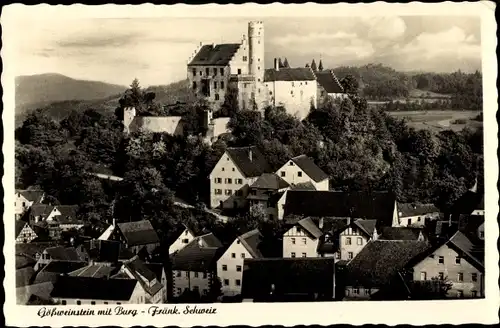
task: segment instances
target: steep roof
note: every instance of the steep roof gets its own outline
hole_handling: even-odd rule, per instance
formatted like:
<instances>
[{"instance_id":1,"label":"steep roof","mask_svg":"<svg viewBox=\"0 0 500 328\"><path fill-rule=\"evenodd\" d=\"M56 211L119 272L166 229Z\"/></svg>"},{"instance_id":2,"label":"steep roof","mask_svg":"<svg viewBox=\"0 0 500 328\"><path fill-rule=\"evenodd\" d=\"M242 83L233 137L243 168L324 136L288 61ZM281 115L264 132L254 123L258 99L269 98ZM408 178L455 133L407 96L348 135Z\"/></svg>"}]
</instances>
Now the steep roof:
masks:
<instances>
[{"instance_id":1,"label":"steep roof","mask_svg":"<svg viewBox=\"0 0 500 328\"><path fill-rule=\"evenodd\" d=\"M315 191L300 191L290 190L287 194L284 212L285 216L292 215L296 215L322 217L327 216L346 217L379 220L378 224L385 225L391 225L392 221L395 201L395 197L392 193L384 192L374 192L370 193L360 192Z\"/></svg>"},{"instance_id":2,"label":"steep roof","mask_svg":"<svg viewBox=\"0 0 500 328\"><path fill-rule=\"evenodd\" d=\"M55 206L44 204L38 204L30 207L30 215L36 217L45 217L47 216L53 211L54 207Z\"/></svg>"},{"instance_id":3,"label":"steep roof","mask_svg":"<svg viewBox=\"0 0 500 328\"><path fill-rule=\"evenodd\" d=\"M306 217L306 218L299 220L296 225L300 226L303 229L314 239L317 239L322 236L322 232L318 227L314 221L310 217Z\"/></svg>"},{"instance_id":4,"label":"steep roof","mask_svg":"<svg viewBox=\"0 0 500 328\"><path fill-rule=\"evenodd\" d=\"M206 247L200 246L198 241L199 237L192 241L182 249L170 256L172 270L192 271L199 272L207 272L215 269L216 262L222 254L222 247Z\"/></svg>"},{"instance_id":5,"label":"steep roof","mask_svg":"<svg viewBox=\"0 0 500 328\"><path fill-rule=\"evenodd\" d=\"M260 244L262 240L262 235L258 229L254 229L242 235L237 238L245 248L251 254L253 258L259 258L263 257L263 255L260 248Z\"/></svg>"},{"instance_id":6,"label":"steep roof","mask_svg":"<svg viewBox=\"0 0 500 328\"><path fill-rule=\"evenodd\" d=\"M388 240L418 240L420 234L423 233L423 230L418 228L402 227L383 227L378 230L379 235L379 239Z\"/></svg>"},{"instance_id":7,"label":"steep roof","mask_svg":"<svg viewBox=\"0 0 500 328\"><path fill-rule=\"evenodd\" d=\"M148 220L144 220L140 221L119 223L117 225L124 237L126 241L129 246L133 246L151 244L159 243L159 238L150 221Z\"/></svg>"},{"instance_id":8,"label":"steep roof","mask_svg":"<svg viewBox=\"0 0 500 328\"><path fill-rule=\"evenodd\" d=\"M228 43L230 44L204 45L203 45L188 65L189 66L225 66L229 64L231 60L238 50L242 44L234 43Z\"/></svg>"},{"instance_id":9,"label":"steep roof","mask_svg":"<svg viewBox=\"0 0 500 328\"><path fill-rule=\"evenodd\" d=\"M16 190L16 192L20 194L29 201L32 202L34 203L32 204L37 204L41 203L42 199L43 199L44 193L42 190Z\"/></svg>"},{"instance_id":10,"label":"steep roof","mask_svg":"<svg viewBox=\"0 0 500 328\"><path fill-rule=\"evenodd\" d=\"M332 258L262 258L260 259L245 259L242 283L242 297L245 299L253 299L254 301L279 300L282 298L286 299L293 295L311 295L318 294L327 300L333 297L335 266L335 260ZM272 296L270 294L274 284L274 292Z\"/></svg>"},{"instance_id":11,"label":"steep roof","mask_svg":"<svg viewBox=\"0 0 500 328\"><path fill-rule=\"evenodd\" d=\"M289 186L289 184L284 180L280 177L273 173L264 173L249 187L253 188L264 189L272 189L277 190L285 188Z\"/></svg>"},{"instance_id":12,"label":"steep roof","mask_svg":"<svg viewBox=\"0 0 500 328\"><path fill-rule=\"evenodd\" d=\"M264 76L264 82L281 81L313 81L317 79L311 69L307 68L280 68L279 70L271 69L265 69Z\"/></svg>"},{"instance_id":13,"label":"steep roof","mask_svg":"<svg viewBox=\"0 0 500 328\"><path fill-rule=\"evenodd\" d=\"M129 261L125 262L123 265L131 270L131 271L139 273L142 276L149 281L153 281L156 277L155 273L149 269L145 263L136 256L137 257L135 257Z\"/></svg>"},{"instance_id":14,"label":"steep roof","mask_svg":"<svg viewBox=\"0 0 500 328\"><path fill-rule=\"evenodd\" d=\"M438 213L440 212L438 208L433 204L410 203L401 203L397 202L398 213L399 217L408 217L424 215L434 213Z\"/></svg>"},{"instance_id":15,"label":"steep roof","mask_svg":"<svg viewBox=\"0 0 500 328\"><path fill-rule=\"evenodd\" d=\"M70 261L80 261L82 260L80 255L78 251L73 247L56 246L54 247L50 247L45 249L45 250L50 256L51 260Z\"/></svg>"},{"instance_id":16,"label":"steep roof","mask_svg":"<svg viewBox=\"0 0 500 328\"><path fill-rule=\"evenodd\" d=\"M97 300L104 300L129 301L138 282L139 281L132 279L106 279L86 277L61 276L55 283L51 295L54 298L88 299Z\"/></svg>"},{"instance_id":17,"label":"steep roof","mask_svg":"<svg viewBox=\"0 0 500 328\"><path fill-rule=\"evenodd\" d=\"M347 264L347 280L346 285L350 286L381 287L390 283L396 276L401 269L413 258L419 254L423 253L430 248L429 244L425 242L413 241L375 240L367 243L361 251Z\"/></svg>"},{"instance_id":18,"label":"steep roof","mask_svg":"<svg viewBox=\"0 0 500 328\"><path fill-rule=\"evenodd\" d=\"M309 181L305 182L295 184L291 184L290 189L293 190L313 191L315 191L317 190L315 186Z\"/></svg>"},{"instance_id":19,"label":"steep roof","mask_svg":"<svg viewBox=\"0 0 500 328\"><path fill-rule=\"evenodd\" d=\"M83 267L85 267L88 263L81 261L56 261L52 260L37 273L34 283L54 282L61 274L68 274Z\"/></svg>"},{"instance_id":20,"label":"steep roof","mask_svg":"<svg viewBox=\"0 0 500 328\"><path fill-rule=\"evenodd\" d=\"M265 157L258 147L254 146L248 147L231 147L226 149L226 152L236 165L242 172L246 177L257 177L265 173L271 173L272 169L270 165Z\"/></svg>"},{"instance_id":21,"label":"steep roof","mask_svg":"<svg viewBox=\"0 0 500 328\"><path fill-rule=\"evenodd\" d=\"M25 226L29 224L28 223L24 221L19 220L15 220L15 237L17 238Z\"/></svg>"},{"instance_id":22,"label":"steep roof","mask_svg":"<svg viewBox=\"0 0 500 328\"><path fill-rule=\"evenodd\" d=\"M368 236L372 236L374 231L376 227L377 220L360 219L354 221L354 224L367 234Z\"/></svg>"},{"instance_id":23,"label":"steep roof","mask_svg":"<svg viewBox=\"0 0 500 328\"><path fill-rule=\"evenodd\" d=\"M343 87L341 85L339 81L336 77L333 71L329 70L325 70L323 71L319 71L315 72L316 78L317 78L317 82L323 87L328 94L333 93L344 93Z\"/></svg>"},{"instance_id":24,"label":"steep roof","mask_svg":"<svg viewBox=\"0 0 500 328\"><path fill-rule=\"evenodd\" d=\"M315 164L313 160L309 157L305 155L301 155L293 158L291 160L298 166L311 178L316 182L320 182L328 178L328 175Z\"/></svg>"},{"instance_id":25,"label":"steep roof","mask_svg":"<svg viewBox=\"0 0 500 328\"><path fill-rule=\"evenodd\" d=\"M16 289L16 303L22 305L26 305L31 297L34 295L42 299L46 300L50 300L50 295L52 291L53 287L53 283L49 282L45 282L47 283L42 283L29 285L17 288Z\"/></svg>"},{"instance_id":26,"label":"steep roof","mask_svg":"<svg viewBox=\"0 0 500 328\"><path fill-rule=\"evenodd\" d=\"M202 243L203 247L205 247L218 248L223 246L220 240L212 233L206 233L206 234L199 236L196 238L194 239Z\"/></svg>"},{"instance_id":27,"label":"steep roof","mask_svg":"<svg viewBox=\"0 0 500 328\"><path fill-rule=\"evenodd\" d=\"M465 257L470 261L476 266L478 266L484 270L484 245L475 245L466 235L459 231L457 231L450 239L447 243L451 244L461 251L461 255Z\"/></svg>"},{"instance_id":28,"label":"steep roof","mask_svg":"<svg viewBox=\"0 0 500 328\"><path fill-rule=\"evenodd\" d=\"M112 276L116 271L117 273L117 268L113 266L98 264L88 265L78 269L69 273L70 276L86 277L101 278L108 278Z\"/></svg>"},{"instance_id":29,"label":"steep roof","mask_svg":"<svg viewBox=\"0 0 500 328\"><path fill-rule=\"evenodd\" d=\"M60 215L66 218L76 219L78 210L78 205L56 205L55 208L62 214Z\"/></svg>"}]
</instances>

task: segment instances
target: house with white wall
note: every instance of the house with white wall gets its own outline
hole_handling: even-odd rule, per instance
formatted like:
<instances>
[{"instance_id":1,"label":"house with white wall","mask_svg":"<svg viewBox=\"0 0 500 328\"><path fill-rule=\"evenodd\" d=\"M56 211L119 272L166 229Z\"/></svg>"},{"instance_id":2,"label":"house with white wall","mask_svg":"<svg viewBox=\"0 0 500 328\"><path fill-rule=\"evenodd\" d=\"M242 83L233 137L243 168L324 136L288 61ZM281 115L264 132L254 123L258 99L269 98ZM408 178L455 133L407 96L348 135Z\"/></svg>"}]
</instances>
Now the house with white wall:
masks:
<instances>
[{"instance_id":1,"label":"house with white wall","mask_svg":"<svg viewBox=\"0 0 500 328\"><path fill-rule=\"evenodd\" d=\"M173 283L172 284L173 297L180 297L186 292L198 292L200 296L205 296L209 294L213 285L215 279L217 279L217 261L221 254L222 250L222 243L211 233L196 237L188 245L176 252L170 255Z\"/></svg>"},{"instance_id":2,"label":"house with white wall","mask_svg":"<svg viewBox=\"0 0 500 328\"><path fill-rule=\"evenodd\" d=\"M317 249L320 238L323 234L311 217L306 217L308 218L299 219L294 222L289 222L289 229L283 234L283 258L308 257L318 257Z\"/></svg>"},{"instance_id":3,"label":"house with white wall","mask_svg":"<svg viewBox=\"0 0 500 328\"><path fill-rule=\"evenodd\" d=\"M261 151L255 146L248 147L228 147L213 169L210 175L210 208L227 209L242 208L248 205L247 198L249 191L249 186L253 183L264 173L272 173L271 167Z\"/></svg>"},{"instance_id":4,"label":"house with white wall","mask_svg":"<svg viewBox=\"0 0 500 328\"><path fill-rule=\"evenodd\" d=\"M424 227L426 223L431 220L435 220L439 219L440 213L439 209L433 204L409 203L401 203L397 202L398 216L398 226L407 227Z\"/></svg>"},{"instance_id":5,"label":"house with white wall","mask_svg":"<svg viewBox=\"0 0 500 328\"><path fill-rule=\"evenodd\" d=\"M15 233L16 243L29 243L36 238L37 238L37 234L36 233L31 227L28 223L20 220L16 220L15 225Z\"/></svg>"},{"instance_id":6,"label":"house with white wall","mask_svg":"<svg viewBox=\"0 0 500 328\"><path fill-rule=\"evenodd\" d=\"M40 190L16 190L15 195L14 203L15 213L16 218L19 219L30 207L34 205L41 204L44 199L45 193Z\"/></svg>"},{"instance_id":7,"label":"house with white wall","mask_svg":"<svg viewBox=\"0 0 500 328\"><path fill-rule=\"evenodd\" d=\"M146 264L136 256L129 260L123 262L120 272L125 274L129 279L134 279L139 281L141 285L145 292L144 296L146 298L145 302L153 304L159 303L163 303L167 300L165 299L166 291L166 287L153 271Z\"/></svg>"},{"instance_id":8,"label":"house with white wall","mask_svg":"<svg viewBox=\"0 0 500 328\"><path fill-rule=\"evenodd\" d=\"M288 160L281 168L276 171L276 175L277 175L290 184L295 184L293 185L309 182L313 184L316 190L323 191L329 191L329 178L327 174L317 166L311 158L305 155L300 155Z\"/></svg>"},{"instance_id":9,"label":"house with white wall","mask_svg":"<svg viewBox=\"0 0 500 328\"><path fill-rule=\"evenodd\" d=\"M170 239L174 241L169 245L169 254L172 254L180 250L189 244L196 236L196 235L187 225L183 224L182 224L180 225L179 225L178 229L175 233Z\"/></svg>"},{"instance_id":10,"label":"house with white wall","mask_svg":"<svg viewBox=\"0 0 500 328\"><path fill-rule=\"evenodd\" d=\"M247 198L251 210L257 205L265 211L269 220L277 219L279 214L278 211L279 210L278 203L283 194L290 186L285 180L272 173L263 173L249 188L249 194Z\"/></svg>"},{"instance_id":11,"label":"house with white wall","mask_svg":"<svg viewBox=\"0 0 500 328\"><path fill-rule=\"evenodd\" d=\"M243 263L245 259L254 259L264 257L261 248L262 235L257 228L240 236L238 236L217 261L217 275L221 282L222 286L222 291L224 296L233 296L241 294L243 267Z\"/></svg>"}]
</instances>

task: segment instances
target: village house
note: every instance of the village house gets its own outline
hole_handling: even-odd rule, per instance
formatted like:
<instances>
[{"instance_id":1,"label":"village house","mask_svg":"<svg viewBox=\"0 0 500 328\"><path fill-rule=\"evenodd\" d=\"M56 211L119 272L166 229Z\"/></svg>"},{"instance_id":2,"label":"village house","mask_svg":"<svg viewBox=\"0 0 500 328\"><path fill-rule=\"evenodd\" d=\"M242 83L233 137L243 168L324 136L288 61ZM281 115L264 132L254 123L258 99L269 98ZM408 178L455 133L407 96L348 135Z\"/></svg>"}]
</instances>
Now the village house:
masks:
<instances>
[{"instance_id":1,"label":"village house","mask_svg":"<svg viewBox=\"0 0 500 328\"><path fill-rule=\"evenodd\" d=\"M447 292L447 297L456 298L473 298L484 297L484 244L474 244L466 235L458 230L448 241L441 245L436 246L412 260L407 266L409 267L413 280L417 282L435 279L448 281L452 283L451 289Z\"/></svg>"},{"instance_id":2,"label":"village house","mask_svg":"<svg viewBox=\"0 0 500 328\"><path fill-rule=\"evenodd\" d=\"M311 158L305 155L301 155L293 158L286 162L281 168L276 171L276 174L291 185L295 185L309 182L313 184L316 190L321 191L329 191L329 178L327 174L317 166Z\"/></svg>"},{"instance_id":3,"label":"village house","mask_svg":"<svg viewBox=\"0 0 500 328\"><path fill-rule=\"evenodd\" d=\"M16 220L15 223L15 233L16 243L29 243L36 238L37 238L37 234L36 233L31 227L28 223L20 220Z\"/></svg>"},{"instance_id":4,"label":"village house","mask_svg":"<svg viewBox=\"0 0 500 328\"><path fill-rule=\"evenodd\" d=\"M144 252L145 257L151 255L160 245L160 240L150 221L146 220L140 220L142 221L127 222L115 224L114 223L112 232L109 235L108 240L114 240L122 242L132 253L137 254Z\"/></svg>"},{"instance_id":5,"label":"village house","mask_svg":"<svg viewBox=\"0 0 500 328\"><path fill-rule=\"evenodd\" d=\"M163 294L162 297L163 303L167 303L168 301L168 288L167 273L163 264L164 263L144 263L147 268L155 274L156 278L161 284L163 286L162 290Z\"/></svg>"},{"instance_id":6,"label":"village house","mask_svg":"<svg viewBox=\"0 0 500 328\"><path fill-rule=\"evenodd\" d=\"M87 262L83 261L68 260L52 260L40 270L38 272L34 281L35 284L50 282L54 283L60 275L65 274L69 274L76 270L83 268L87 266Z\"/></svg>"},{"instance_id":7,"label":"village house","mask_svg":"<svg viewBox=\"0 0 500 328\"><path fill-rule=\"evenodd\" d=\"M15 216L18 220L30 207L34 205L41 204L44 199L45 195L43 191L39 190L16 190L14 203L15 207Z\"/></svg>"},{"instance_id":8,"label":"village house","mask_svg":"<svg viewBox=\"0 0 500 328\"><path fill-rule=\"evenodd\" d=\"M284 180L275 174L271 173L263 173L249 188L249 194L247 198L251 211L255 208L261 208L265 213L269 220L273 220L278 217L278 203L284 192L290 185Z\"/></svg>"},{"instance_id":9,"label":"village house","mask_svg":"<svg viewBox=\"0 0 500 328\"><path fill-rule=\"evenodd\" d=\"M29 223L31 224L35 224L41 222L43 222L54 217L55 216L60 215L60 213L55 206L46 204L39 204L35 205L32 205L29 210Z\"/></svg>"},{"instance_id":10,"label":"village house","mask_svg":"<svg viewBox=\"0 0 500 328\"><path fill-rule=\"evenodd\" d=\"M318 228L322 231L323 235L319 239L318 243L317 252L319 257L334 257L336 262L340 261L340 253L339 249L341 242L340 233L346 230L350 223L350 218L334 217L321 217L318 221Z\"/></svg>"},{"instance_id":11,"label":"village house","mask_svg":"<svg viewBox=\"0 0 500 328\"><path fill-rule=\"evenodd\" d=\"M169 244L169 254L172 254L180 250L189 244L196 236L196 235L188 226L184 224L180 224L178 228L175 232L170 239L174 241L170 243Z\"/></svg>"},{"instance_id":12,"label":"village house","mask_svg":"<svg viewBox=\"0 0 500 328\"><path fill-rule=\"evenodd\" d=\"M405 284L402 276L400 273L411 259L429 249L430 245L426 242L417 241L383 240L375 240L368 243L354 259L349 262L346 267L347 272L343 282L345 290L345 300L393 299L407 299L409 296L405 288Z\"/></svg>"},{"instance_id":13,"label":"village house","mask_svg":"<svg viewBox=\"0 0 500 328\"><path fill-rule=\"evenodd\" d=\"M320 60L320 67L315 71L313 70L317 80L317 89L318 87L317 98L318 98L317 103L320 104L329 98L334 99L342 99L347 97L347 94L345 93L341 84L332 70L322 70L322 63Z\"/></svg>"},{"instance_id":14,"label":"village house","mask_svg":"<svg viewBox=\"0 0 500 328\"><path fill-rule=\"evenodd\" d=\"M213 169L210 175L210 208L229 209L242 208L248 205L247 199L249 191L249 186L255 182L263 173L271 173L272 170L267 160L259 149L252 145L251 147L227 148Z\"/></svg>"},{"instance_id":15,"label":"village house","mask_svg":"<svg viewBox=\"0 0 500 328\"><path fill-rule=\"evenodd\" d=\"M314 221L309 217L286 222L289 228L283 235L283 258L308 257L318 257L317 249L320 238L323 234Z\"/></svg>"},{"instance_id":16,"label":"village house","mask_svg":"<svg viewBox=\"0 0 500 328\"><path fill-rule=\"evenodd\" d=\"M342 260L349 261L355 258L363 249L372 238L378 220L354 219L348 218L346 228L340 231L339 240L337 251L334 255L337 260Z\"/></svg>"},{"instance_id":17,"label":"village house","mask_svg":"<svg viewBox=\"0 0 500 328\"><path fill-rule=\"evenodd\" d=\"M244 260L250 258L260 258L264 257L261 249L262 235L257 228L236 238L217 261L217 275L221 282L222 286L222 292L224 296L233 296L241 294L243 267Z\"/></svg>"},{"instance_id":18,"label":"village house","mask_svg":"<svg viewBox=\"0 0 500 328\"><path fill-rule=\"evenodd\" d=\"M124 109L123 124L125 133L143 132L154 133L167 133L174 136L184 136L184 126L182 116L136 116L136 107L126 107Z\"/></svg>"},{"instance_id":19,"label":"village house","mask_svg":"<svg viewBox=\"0 0 500 328\"><path fill-rule=\"evenodd\" d=\"M407 227L424 227L429 220L435 220L439 219L440 213L439 209L435 205L431 204L409 203L397 203L398 215L398 226Z\"/></svg>"},{"instance_id":20,"label":"village house","mask_svg":"<svg viewBox=\"0 0 500 328\"><path fill-rule=\"evenodd\" d=\"M373 235L372 240L408 240L423 241L427 241L427 236L423 229L419 228L401 227L381 227L373 231Z\"/></svg>"},{"instance_id":21,"label":"village house","mask_svg":"<svg viewBox=\"0 0 500 328\"><path fill-rule=\"evenodd\" d=\"M41 269L47 265L53 260L66 261L72 261L77 262L86 261L85 255L80 252L74 247L54 246L56 247L49 247L44 250L41 254L35 265L35 272Z\"/></svg>"},{"instance_id":22,"label":"village house","mask_svg":"<svg viewBox=\"0 0 500 328\"><path fill-rule=\"evenodd\" d=\"M64 305L88 305L107 304L111 305L130 304L146 304L146 295L139 281L134 279L108 279L87 277L67 276L60 276L55 283L50 295L53 300L59 304Z\"/></svg>"},{"instance_id":23,"label":"village house","mask_svg":"<svg viewBox=\"0 0 500 328\"><path fill-rule=\"evenodd\" d=\"M217 261L222 252L222 243L211 233L194 238L186 247L171 255L170 258L172 272L173 284L172 289L173 293L173 297L179 297L188 292L197 292L201 296L206 296L210 293L214 280L217 279Z\"/></svg>"},{"instance_id":24,"label":"village house","mask_svg":"<svg viewBox=\"0 0 500 328\"><path fill-rule=\"evenodd\" d=\"M276 204L276 209L277 217L279 220L283 220L284 216L284 210L288 191L315 191L317 190L315 186L310 182L303 182L305 183L292 184L282 192L277 193L273 198L273 202L276 198L277 199Z\"/></svg>"},{"instance_id":25,"label":"village house","mask_svg":"<svg viewBox=\"0 0 500 328\"><path fill-rule=\"evenodd\" d=\"M335 261L331 258L301 258L273 258L245 259L244 264L242 294L243 302L278 302L309 301L330 301L335 300L336 292Z\"/></svg>"}]
</instances>

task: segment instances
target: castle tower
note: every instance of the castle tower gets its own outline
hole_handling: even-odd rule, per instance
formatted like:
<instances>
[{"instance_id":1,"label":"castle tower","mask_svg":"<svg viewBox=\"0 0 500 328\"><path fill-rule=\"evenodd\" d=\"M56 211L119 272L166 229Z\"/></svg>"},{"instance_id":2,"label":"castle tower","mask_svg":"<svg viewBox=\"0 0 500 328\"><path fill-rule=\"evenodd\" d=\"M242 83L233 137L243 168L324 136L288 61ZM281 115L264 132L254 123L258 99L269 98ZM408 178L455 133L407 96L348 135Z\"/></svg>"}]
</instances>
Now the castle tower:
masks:
<instances>
[{"instance_id":1,"label":"castle tower","mask_svg":"<svg viewBox=\"0 0 500 328\"><path fill-rule=\"evenodd\" d=\"M248 23L249 50L249 73L253 75L256 82L263 82L264 74L264 25L262 21L252 21Z\"/></svg>"}]
</instances>

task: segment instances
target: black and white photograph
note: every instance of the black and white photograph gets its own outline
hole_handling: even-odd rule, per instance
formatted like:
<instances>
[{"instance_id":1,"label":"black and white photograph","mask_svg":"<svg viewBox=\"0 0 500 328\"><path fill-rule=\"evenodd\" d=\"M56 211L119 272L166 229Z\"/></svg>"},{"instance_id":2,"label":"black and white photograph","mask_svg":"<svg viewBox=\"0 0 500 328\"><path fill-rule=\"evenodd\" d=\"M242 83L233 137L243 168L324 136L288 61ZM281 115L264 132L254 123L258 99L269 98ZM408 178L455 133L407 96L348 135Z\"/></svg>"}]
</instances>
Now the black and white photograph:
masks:
<instances>
[{"instance_id":1,"label":"black and white photograph","mask_svg":"<svg viewBox=\"0 0 500 328\"><path fill-rule=\"evenodd\" d=\"M230 302L243 312L260 302L271 310L273 305L341 307L348 303L351 314L386 301L396 304L429 304L428 310L447 303L448 311L469 301L485 302L499 296L487 281L497 282L498 209L495 113L497 109L494 79L484 83L491 67L485 63L485 32L481 14L434 11L434 15L360 8L360 15L275 15L259 7L215 6L204 16L202 8L188 15L134 16L135 6L106 17L97 7L87 6L80 16L72 6L56 8L46 4L44 11L26 7L2 22L4 48L2 55L12 87L12 126L3 125L11 141L10 163L12 180L4 179L6 239L5 257L12 258L11 282L15 287L14 306L24 306L47 326L56 310L94 316L105 305L127 325L141 315L160 320L170 311L188 315L233 315L238 323L238 310L222 310ZM7 86L7 74L2 75L2 86ZM486 134L492 147L486 152Z\"/></svg>"}]
</instances>

